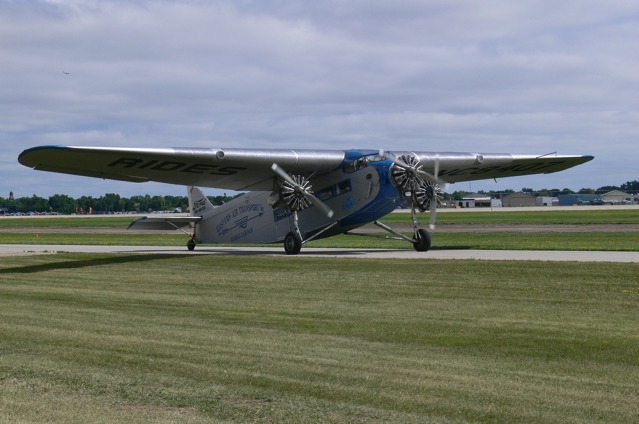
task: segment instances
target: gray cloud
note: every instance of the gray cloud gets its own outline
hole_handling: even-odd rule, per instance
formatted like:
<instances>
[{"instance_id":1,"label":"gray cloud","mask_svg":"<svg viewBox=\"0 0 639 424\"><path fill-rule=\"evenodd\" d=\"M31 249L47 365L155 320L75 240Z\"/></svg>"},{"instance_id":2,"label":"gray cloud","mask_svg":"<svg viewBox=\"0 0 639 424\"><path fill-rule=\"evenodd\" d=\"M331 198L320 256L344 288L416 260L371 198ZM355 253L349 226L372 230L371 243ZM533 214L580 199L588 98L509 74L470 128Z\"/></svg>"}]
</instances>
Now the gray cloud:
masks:
<instances>
[{"instance_id":1,"label":"gray cloud","mask_svg":"<svg viewBox=\"0 0 639 424\"><path fill-rule=\"evenodd\" d=\"M17 164L16 157L25 148L43 144L127 146L184 146L342 148L358 147L527 153L595 154L595 162L558 174L473 184L472 188L570 187L574 189L620 183L637 178L634 159L639 128L639 59L635 45L639 35L639 7L628 1L563 1L478 2L464 1L352 1L304 2L282 1L207 2L201 1L18 1L0 1L0 99L1 174L6 193L49 195L63 190L70 195L118 193L182 193L183 187L123 184L33 172ZM460 183L451 189L469 189Z\"/></svg>"}]
</instances>

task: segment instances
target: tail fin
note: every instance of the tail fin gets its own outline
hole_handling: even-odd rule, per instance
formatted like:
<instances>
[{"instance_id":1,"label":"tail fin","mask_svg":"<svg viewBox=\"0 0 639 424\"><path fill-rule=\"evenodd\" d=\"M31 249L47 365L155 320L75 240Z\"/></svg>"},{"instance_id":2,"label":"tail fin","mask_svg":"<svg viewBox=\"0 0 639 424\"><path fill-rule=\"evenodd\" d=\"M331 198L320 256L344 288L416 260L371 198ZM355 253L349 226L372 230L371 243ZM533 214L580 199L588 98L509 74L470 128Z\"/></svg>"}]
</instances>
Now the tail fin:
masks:
<instances>
[{"instance_id":1,"label":"tail fin","mask_svg":"<svg viewBox=\"0 0 639 424\"><path fill-rule=\"evenodd\" d=\"M191 216L205 216L210 214L214 210L214 206L199 188L192 186L188 186L187 189L189 205L190 213Z\"/></svg>"}]
</instances>

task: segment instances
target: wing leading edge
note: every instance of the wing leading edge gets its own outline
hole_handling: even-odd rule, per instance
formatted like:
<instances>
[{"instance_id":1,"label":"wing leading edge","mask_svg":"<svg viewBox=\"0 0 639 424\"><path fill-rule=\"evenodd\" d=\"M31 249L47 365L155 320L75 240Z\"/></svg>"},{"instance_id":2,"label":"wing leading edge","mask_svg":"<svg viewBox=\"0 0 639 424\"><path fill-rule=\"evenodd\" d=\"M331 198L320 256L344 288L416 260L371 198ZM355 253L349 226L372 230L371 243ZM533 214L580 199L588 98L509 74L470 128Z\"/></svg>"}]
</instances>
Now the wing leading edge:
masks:
<instances>
[{"instance_id":1,"label":"wing leading edge","mask_svg":"<svg viewBox=\"0 0 639 424\"><path fill-rule=\"evenodd\" d=\"M271 167L274 162L291 172L329 172L339 167L344 161L344 151L336 151L249 149L179 148L146 149L134 148L107 148L64 146L42 146L26 150L17 158L21 164L39 170L108 179L136 182L152 181L189 186L201 186L242 191L247 190L271 190L273 175Z\"/></svg>"},{"instance_id":2,"label":"wing leading edge","mask_svg":"<svg viewBox=\"0 0 639 424\"><path fill-rule=\"evenodd\" d=\"M427 172L434 172L436 162L439 162L439 178L449 183L535 174L546 174L561 171L587 162L594 159L593 155L523 155L500 153L437 153L433 152L427 153L417 152L412 154L417 156Z\"/></svg>"},{"instance_id":3,"label":"wing leading edge","mask_svg":"<svg viewBox=\"0 0 639 424\"><path fill-rule=\"evenodd\" d=\"M362 151L254 149L176 148L145 149L139 148L109 148L62 146L42 146L28 149L21 153L18 159L21 164L39 170L108 179L136 182L152 181L189 186L199 186L242 191L251 190L272 190L273 178L272 164L276 163L289 172L308 175L312 173L328 173L341 167L353 153ZM409 154L417 157L426 172L433 173L437 162L441 179L450 183L475 180L557 172L588 162L595 157L588 155L517 155L501 153L415 152L393 152L397 156Z\"/></svg>"}]
</instances>

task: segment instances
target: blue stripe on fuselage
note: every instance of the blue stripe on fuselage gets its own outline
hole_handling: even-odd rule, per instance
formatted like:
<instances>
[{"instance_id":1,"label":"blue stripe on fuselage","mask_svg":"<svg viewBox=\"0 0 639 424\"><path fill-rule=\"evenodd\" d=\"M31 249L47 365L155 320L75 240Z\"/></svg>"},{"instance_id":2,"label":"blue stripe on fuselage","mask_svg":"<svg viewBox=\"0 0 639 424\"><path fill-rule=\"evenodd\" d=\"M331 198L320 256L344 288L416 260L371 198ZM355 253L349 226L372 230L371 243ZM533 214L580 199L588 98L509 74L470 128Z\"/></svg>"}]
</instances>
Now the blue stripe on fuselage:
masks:
<instances>
[{"instance_id":1,"label":"blue stripe on fuselage","mask_svg":"<svg viewBox=\"0 0 639 424\"><path fill-rule=\"evenodd\" d=\"M374 168L379 176L379 183L380 187L377 196L370 202L354 213L339 221L342 227L356 227L376 220L390 213L398 207L401 203L400 194L390 180L389 173L389 169L392 164L391 160L379 160L381 161L369 162L366 165L367 169ZM367 156L377 154L377 151L353 151L347 151L345 163Z\"/></svg>"}]
</instances>

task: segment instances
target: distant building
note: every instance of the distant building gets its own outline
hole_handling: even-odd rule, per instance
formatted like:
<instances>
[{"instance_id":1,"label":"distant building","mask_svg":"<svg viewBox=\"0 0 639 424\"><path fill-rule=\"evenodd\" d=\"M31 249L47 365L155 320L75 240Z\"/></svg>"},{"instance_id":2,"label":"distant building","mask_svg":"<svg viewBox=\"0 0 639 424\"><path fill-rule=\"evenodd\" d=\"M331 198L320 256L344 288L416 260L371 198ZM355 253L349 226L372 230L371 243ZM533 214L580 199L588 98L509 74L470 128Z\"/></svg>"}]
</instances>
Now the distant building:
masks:
<instances>
[{"instance_id":1,"label":"distant building","mask_svg":"<svg viewBox=\"0 0 639 424\"><path fill-rule=\"evenodd\" d=\"M566 206L586 204L592 204L601 201L601 196L593 194L569 194L558 196L560 206Z\"/></svg>"},{"instance_id":2,"label":"distant building","mask_svg":"<svg viewBox=\"0 0 639 424\"><path fill-rule=\"evenodd\" d=\"M453 199L441 199L441 203L439 204L438 205L438 209L439 207L446 208L454 208L458 205L456 205L456 201Z\"/></svg>"},{"instance_id":3,"label":"distant building","mask_svg":"<svg viewBox=\"0 0 639 424\"><path fill-rule=\"evenodd\" d=\"M462 199L457 201L456 203L457 207L462 208L474 208L475 206L475 200L473 199L468 198L464 198Z\"/></svg>"},{"instance_id":4,"label":"distant building","mask_svg":"<svg viewBox=\"0 0 639 424\"><path fill-rule=\"evenodd\" d=\"M536 198L528 193L520 192L509 194L502 198L502 205L505 207L528 207L536 205Z\"/></svg>"},{"instance_id":5,"label":"distant building","mask_svg":"<svg viewBox=\"0 0 639 424\"><path fill-rule=\"evenodd\" d=\"M484 207L491 207L492 203L491 202L491 196L486 194L473 193L475 194L469 194L465 196L460 200L457 200L456 203L457 207L465 208Z\"/></svg>"},{"instance_id":6,"label":"distant building","mask_svg":"<svg viewBox=\"0 0 639 424\"><path fill-rule=\"evenodd\" d=\"M625 203L629 204L633 203L634 196L622 191L618 190L614 190L601 195L601 199L604 203L617 204L625 204Z\"/></svg>"},{"instance_id":7,"label":"distant building","mask_svg":"<svg viewBox=\"0 0 639 424\"><path fill-rule=\"evenodd\" d=\"M536 206L558 206L559 202L559 200L557 197L539 196L535 198L536 202Z\"/></svg>"}]
</instances>

